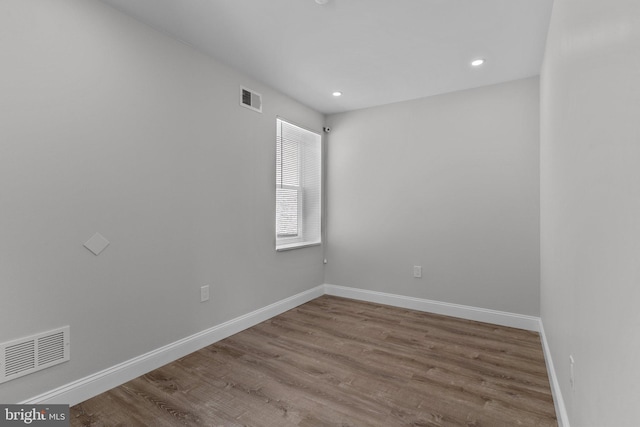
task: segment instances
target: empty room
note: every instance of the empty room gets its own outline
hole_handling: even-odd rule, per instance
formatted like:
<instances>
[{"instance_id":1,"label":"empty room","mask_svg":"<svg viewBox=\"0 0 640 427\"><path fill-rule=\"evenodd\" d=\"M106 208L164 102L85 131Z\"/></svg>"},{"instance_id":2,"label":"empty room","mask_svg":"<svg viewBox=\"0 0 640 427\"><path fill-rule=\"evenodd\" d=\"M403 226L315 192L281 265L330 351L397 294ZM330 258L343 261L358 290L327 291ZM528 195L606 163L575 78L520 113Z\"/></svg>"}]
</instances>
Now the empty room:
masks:
<instances>
[{"instance_id":1,"label":"empty room","mask_svg":"<svg viewBox=\"0 0 640 427\"><path fill-rule=\"evenodd\" d=\"M0 425L145 426L493 426L630 427L639 425L636 407L640 399L640 309L640 64L640 2L631 0L0 0Z\"/></svg>"}]
</instances>

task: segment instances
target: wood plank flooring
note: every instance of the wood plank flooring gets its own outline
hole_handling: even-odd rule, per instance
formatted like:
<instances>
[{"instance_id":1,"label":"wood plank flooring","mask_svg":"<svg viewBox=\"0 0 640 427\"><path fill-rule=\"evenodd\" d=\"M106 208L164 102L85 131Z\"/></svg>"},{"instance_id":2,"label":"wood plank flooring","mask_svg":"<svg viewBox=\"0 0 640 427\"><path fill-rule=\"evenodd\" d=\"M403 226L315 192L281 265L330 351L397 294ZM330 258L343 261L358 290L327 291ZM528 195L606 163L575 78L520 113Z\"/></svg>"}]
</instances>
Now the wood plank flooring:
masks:
<instances>
[{"instance_id":1,"label":"wood plank flooring","mask_svg":"<svg viewBox=\"0 0 640 427\"><path fill-rule=\"evenodd\" d=\"M75 406L71 408L71 426L374 426L558 426L538 333L328 296L323 296Z\"/></svg>"}]
</instances>

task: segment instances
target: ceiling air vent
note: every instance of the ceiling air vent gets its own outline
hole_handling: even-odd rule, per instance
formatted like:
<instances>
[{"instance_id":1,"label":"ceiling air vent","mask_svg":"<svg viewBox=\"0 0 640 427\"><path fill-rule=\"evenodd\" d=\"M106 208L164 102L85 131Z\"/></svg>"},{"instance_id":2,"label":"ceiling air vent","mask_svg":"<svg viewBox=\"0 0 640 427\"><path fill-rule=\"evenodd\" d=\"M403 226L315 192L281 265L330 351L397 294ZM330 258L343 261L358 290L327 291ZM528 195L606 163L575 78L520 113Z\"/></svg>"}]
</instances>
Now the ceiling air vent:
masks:
<instances>
[{"instance_id":1,"label":"ceiling air vent","mask_svg":"<svg viewBox=\"0 0 640 427\"><path fill-rule=\"evenodd\" d=\"M262 98L260 94L250 89L240 86L240 105L260 113L262 112Z\"/></svg>"},{"instance_id":2,"label":"ceiling air vent","mask_svg":"<svg viewBox=\"0 0 640 427\"><path fill-rule=\"evenodd\" d=\"M39 334L0 344L0 384L43 369L68 361L70 357L69 325L55 330Z\"/></svg>"}]
</instances>

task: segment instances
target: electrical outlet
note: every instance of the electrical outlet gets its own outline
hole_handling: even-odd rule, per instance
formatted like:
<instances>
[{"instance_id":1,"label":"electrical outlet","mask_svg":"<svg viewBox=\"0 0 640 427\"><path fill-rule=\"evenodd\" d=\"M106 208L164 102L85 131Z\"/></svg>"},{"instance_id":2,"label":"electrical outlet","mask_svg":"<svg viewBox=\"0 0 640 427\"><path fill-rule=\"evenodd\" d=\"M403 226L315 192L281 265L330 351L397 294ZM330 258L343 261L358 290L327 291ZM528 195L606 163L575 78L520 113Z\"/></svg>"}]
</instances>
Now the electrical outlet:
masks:
<instances>
[{"instance_id":1,"label":"electrical outlet","mask_svg":"<svg viewBox=\"0 0 640 427\"><path fill-rule=\"evenodd\" d=\"M201 287L201 302L204 302L209 300L209 285L206 285Z\"/></svg>"},{"instance_id":2,"label":"electrical outlet","mask_svg":"<svg viewBox=\"0 0 640 427\"><path fill-rule=\"evenodd\" d=\"M413 266L413 277L416 278L421 278L422 276L422 267L420 266Z\"/></svg>"},{"instance_id":3,"label":"electrical outlet","mask_svg":"<svg viewBox=\"0 0 640 427\"><path fill-rule=\"evenodd\" d=\"M574 366L575 362L573 356L571 355L569 356L570 368L570 378L569 378L572 391L575 391L575 375Z\"/></svg>"}]
</instances>

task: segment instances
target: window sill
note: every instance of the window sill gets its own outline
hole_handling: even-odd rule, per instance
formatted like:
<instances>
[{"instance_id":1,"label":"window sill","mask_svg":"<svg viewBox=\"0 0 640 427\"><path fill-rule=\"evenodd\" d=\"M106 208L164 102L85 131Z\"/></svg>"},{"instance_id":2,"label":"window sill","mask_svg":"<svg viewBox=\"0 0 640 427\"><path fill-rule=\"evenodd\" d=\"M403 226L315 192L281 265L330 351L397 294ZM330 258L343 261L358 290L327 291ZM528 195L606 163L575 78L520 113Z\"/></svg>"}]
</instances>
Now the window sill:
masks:
<instances>
[{"instance_id":1,"label":"window sill","mask_svg":"<svg viewBox=\"0 0 640 427\"><path fill-rule=\"evenodd\" d=\"M297 243L283 244L276 246L276 251L279 252L286 251L303 248L307 247L318 246L319 246L323 243L319 241L317 242L301 242Z\"/></svg>"}]
</instances>

